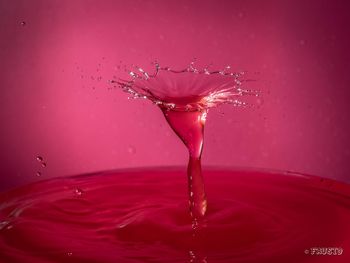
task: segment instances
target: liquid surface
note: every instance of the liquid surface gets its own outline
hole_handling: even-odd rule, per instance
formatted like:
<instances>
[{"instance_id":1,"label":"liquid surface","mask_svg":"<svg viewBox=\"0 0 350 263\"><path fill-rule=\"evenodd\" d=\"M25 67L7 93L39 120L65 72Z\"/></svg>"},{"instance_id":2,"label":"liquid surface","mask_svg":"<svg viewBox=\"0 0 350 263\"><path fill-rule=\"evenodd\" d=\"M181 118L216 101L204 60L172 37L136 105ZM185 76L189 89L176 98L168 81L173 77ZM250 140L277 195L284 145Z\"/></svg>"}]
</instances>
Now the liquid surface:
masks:
<instances>
[{"instance_id":1,"label":"liquid surface","mask_svg":"<svg viewBox=\"0 0 350 263\"><path fill-rule=\"evenodd\" d=\"M210 169L203 170L208 197L208 209L203 227L194 232L191 226L191 219L187 208L188 198L186 190L186 168L150 168L149 169L116 171L43 181L25 186L0 194L0 262L12 263L77 262L204 262L212 263L217 262L288 262L350 262L350 186L345 184L317 177L288 173ZM329 247L342 248L342 255L311 255L312 247Z\"/></svg>"}]
</instances>

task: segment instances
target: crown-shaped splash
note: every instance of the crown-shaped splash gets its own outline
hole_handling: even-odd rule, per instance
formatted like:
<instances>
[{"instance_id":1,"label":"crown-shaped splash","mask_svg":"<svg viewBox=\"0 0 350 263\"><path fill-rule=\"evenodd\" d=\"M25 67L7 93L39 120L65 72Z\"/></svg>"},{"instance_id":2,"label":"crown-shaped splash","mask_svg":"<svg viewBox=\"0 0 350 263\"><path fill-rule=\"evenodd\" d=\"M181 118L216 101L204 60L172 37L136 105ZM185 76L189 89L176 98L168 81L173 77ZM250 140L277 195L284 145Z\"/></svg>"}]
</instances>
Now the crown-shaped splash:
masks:
<instances>
[{"instance_id":1,"label":"crown-shaped splash","mask_svg":"<svg viewBox=\"0 0 350 263\"><path fill-rule=\"evenodd\" d=\"M243 101L243 97L255 97L260 94L256 91L242 88L242 83L250 80L244 78L245 72L232 72L230 66L226 66L223 70L210 70L210 66L200 69L195 67L195 63L191 62L188 67L179 70L168 67L161 67L158 63L154 63L155 65L153 72L148 72L137 66L133 66L131 70L127 70L131 78L128 80L112 80L111 82L119 85L124 91L128 93L134 98L140 98L147 99L163 108L180 111L188 111L208 109L224 103L236 106L246 106L250 103Z\"/></svg>"}]
</instances>

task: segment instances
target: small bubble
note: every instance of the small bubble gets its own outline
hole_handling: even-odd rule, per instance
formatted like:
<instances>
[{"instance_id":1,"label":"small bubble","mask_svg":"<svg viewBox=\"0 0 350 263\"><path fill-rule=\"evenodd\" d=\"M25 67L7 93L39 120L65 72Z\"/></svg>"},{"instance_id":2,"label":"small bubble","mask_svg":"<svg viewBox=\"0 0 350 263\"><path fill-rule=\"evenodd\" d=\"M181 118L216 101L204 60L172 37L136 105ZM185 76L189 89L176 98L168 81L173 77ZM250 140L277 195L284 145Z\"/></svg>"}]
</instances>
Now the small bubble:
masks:
<instances>
[{"instance_id":1,"label":"small bubble","mask_svg":"<svg viewBox=\"0 0 350 263\"><path fill-rule=\"evenodd\" d=\"M67 252L67 256L71 257L73 254L72 252Z\"/></svg>"},{"instance_id":2,"label":"small bubble","mask_svg":"<svg viewBox=\"0 0 350 263\"><path fill-rule=\"evenodd\" d=\"M37 161L42 162L43 161L43 157L41 156L37 156L36 159Z\"/></svg>"},{"instance_id":3,"label":"small bubble","mask_svg":"<svg viewBox=\"0 0 350 263\"><path fill-rule=\"evenodd\" d=\"M82 189L78 188L77 187L74 191L75 194L79 196L81 196L82 195L84 191Z\"/></svg>"},{"instance_id":4,"label":"small bubble","mask_svg":"<svg viewBox=\"0 0 350 263\"><path fill-rule=\"evenodd\" d=\"M48 165L44 162L42 162L41 166L44 168Z\"/></svg>"},{"instance_id":5,"label":"small bubble","mask_svg":"<svg viewBox=\"0 0 350 263\"><path fill-rule=\"evenodd\" d=\"M21 21L20 24L22 26L26 26L26 22L25 21Z\"/></svg>"},{"instance_id":6,"label":"small bubble","mask_svg":"<svg viewBox=\"0 0 350 263\"><path fill-rule=\"evenodd\" d=\"M36 176L40 177L42 175L41 172L38 171L36 174Z\"/></svg>"}]
</instances>

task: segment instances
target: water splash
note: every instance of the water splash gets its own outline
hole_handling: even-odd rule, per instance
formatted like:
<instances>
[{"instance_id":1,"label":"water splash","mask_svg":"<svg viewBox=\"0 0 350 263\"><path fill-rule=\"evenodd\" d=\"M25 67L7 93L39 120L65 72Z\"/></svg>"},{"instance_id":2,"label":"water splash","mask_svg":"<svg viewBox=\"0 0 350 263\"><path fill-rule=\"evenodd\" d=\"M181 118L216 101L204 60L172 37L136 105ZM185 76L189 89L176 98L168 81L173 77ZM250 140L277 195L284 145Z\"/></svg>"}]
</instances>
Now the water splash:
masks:
<instances>
[{"instance_id":1,"label":"water splash","mask_svg":"<svg viewBox=\"0 0 350 263\"><path fill-rule=\"evenodd\" d=\"M168 110L185 111L195 111L212 108L222 104L231 104L235 106L246 106L250 104L242 98L255 97L260 97L260 92L256 90L246 89L242 87L244 82L253 81L243 77L248 73L244 71L238 72L231 71L231 67L227 66L219 70L209 70L210 66L202 68L195 67L195 62L191 62L186 68L178 70L168 67L161 67L159 63L154 62L154 70L150 74L140 67L133 65L131 70L125 69L130 76L130 80L119 79L117 80L113 79L108 82L118 85L121 89L129 94L132 99L147 99L159 106Z\"/></svg>"},{"instance_id":2,"label":"water splash","mask_svg":"<svg viewBox=\"0 0 350 263\"><path fill-rule=\"evenodd\" d=\"M189 205L191 214L193 221L193 229L197 229L205 214L207 209L207 201L202 174L201 161L203 146L203 138L204 127L209 109L224 104L231 104L235 106L245 106L250 105L248 98L256 98L260 95L258 91L243 88L243 83L251 80L243 77L247 72L232 72L229 65L220 70L211 70L212 65L202 68L195 67L195 62L191 62L187 67L179 70L168 67L161 67L159 63L155 62L153 72L148 72L140 67L133 65L131 70L125 69L130 77L128 80L122 79L114 80L110 80L110 84L117 85L133 99L148 99L160 108L170 126L183 142L186 146L189 152L189 159L187 172L188 178Z\"/></svg>"}]
</instances>

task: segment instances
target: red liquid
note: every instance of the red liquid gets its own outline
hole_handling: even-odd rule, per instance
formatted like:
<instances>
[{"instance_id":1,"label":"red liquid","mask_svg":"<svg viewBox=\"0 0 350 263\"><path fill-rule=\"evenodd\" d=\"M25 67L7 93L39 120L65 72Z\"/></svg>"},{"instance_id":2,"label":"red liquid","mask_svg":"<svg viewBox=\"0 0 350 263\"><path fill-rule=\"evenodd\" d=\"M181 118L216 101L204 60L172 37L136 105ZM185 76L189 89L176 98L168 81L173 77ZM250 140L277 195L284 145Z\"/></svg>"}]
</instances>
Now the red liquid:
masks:
<instances>
[{"instance_id":1,"label":"red liquid","mask_svg":"<svg viewBox=\"0 0 350 263\"><path fill-rule=\"evenodd\" d=\"M203 146L203 134L207 111L206 110L189 112L183 111L175 111L164 109L163 112L169 124L184 143L188 149L189 153L189 161L187 171L188 180L189 198L190 213L195 222L192 223L196 224L196 221L203 217L207 208L207 201L204 187L204 183L201 168L201 158Z\"/></svg>"},{"instance_id":2,"label":"red liquid","mask_svg":"<svg viewBox=\"0 0 350 263\"><path fill-rule=\"evenodd\" d=\"M190 218L185 208L187 203L185 169L164 168L120 171L42 181L0 194L0 262L12 263L77 262L201 262L239 262L280 263L313 262L317 263L336 262L350 262L350 186L342 183L310 176L250 171L236 171L207 169L203 172L206 179L206 190L210 196L205 221L206 226L198 230L194 237ZM341 247L343 251L342 255L317 255L305 254L305 250L314 247Z\"/></svg>"}]
</instances>

